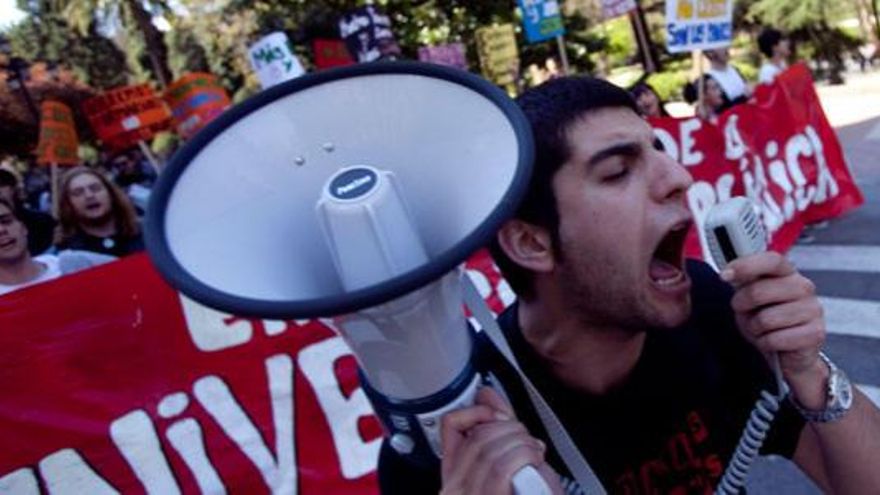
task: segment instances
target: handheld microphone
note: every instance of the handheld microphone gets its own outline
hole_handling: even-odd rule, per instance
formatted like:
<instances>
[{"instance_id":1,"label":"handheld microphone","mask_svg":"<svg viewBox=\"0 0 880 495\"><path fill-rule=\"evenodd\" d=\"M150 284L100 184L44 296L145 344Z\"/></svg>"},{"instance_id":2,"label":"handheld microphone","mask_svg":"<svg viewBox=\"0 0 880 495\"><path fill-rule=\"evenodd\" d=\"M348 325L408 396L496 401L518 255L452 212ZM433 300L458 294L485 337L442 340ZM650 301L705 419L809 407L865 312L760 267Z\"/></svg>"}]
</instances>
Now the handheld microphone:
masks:
<instances>
[{"instance_id":1,"label":"handheld microphone","mask_svg":"<svg viewBox=\"0 0 880 495\"><path fill-rule=\"evenodd\" d=\"M766 232L753 203L745 197L734 197L713 207L708 214L704 226L704 230L712 257L719 270L723 269L737 258L765 251L767 247ZM716 490L716 495L737 495L745 484L749 470L757 457L774 419L787 392L787 387L782 377L777 354L772 355L772 366L777 382L777 396L764 389L755 405L735 451Z\"/></svg>"}]
</instances>

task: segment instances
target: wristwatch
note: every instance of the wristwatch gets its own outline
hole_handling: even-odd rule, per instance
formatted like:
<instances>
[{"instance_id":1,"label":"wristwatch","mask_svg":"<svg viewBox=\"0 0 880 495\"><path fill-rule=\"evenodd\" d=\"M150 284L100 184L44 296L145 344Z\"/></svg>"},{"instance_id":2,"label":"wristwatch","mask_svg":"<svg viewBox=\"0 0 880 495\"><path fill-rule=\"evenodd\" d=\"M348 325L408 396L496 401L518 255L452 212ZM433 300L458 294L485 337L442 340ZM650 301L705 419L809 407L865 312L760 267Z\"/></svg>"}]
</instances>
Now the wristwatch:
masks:
<instances>
[{"instance_id":1,"label":"wristwatch","mask_svg":"<svg viewBox=\"0 0 880 495\"><path fill-rule=\"evenodd\" d=\"M852 385L846 374L835 365L825 354L820 352L819 355L829 368L830 373L826 386L826 393L827 399L824 410L812 410L802 407L792 395L789 396L794 407L807 421L818 423L828 423L839 419L845 415L852 406L853 398Z\"/></svg>"}]
</instances>

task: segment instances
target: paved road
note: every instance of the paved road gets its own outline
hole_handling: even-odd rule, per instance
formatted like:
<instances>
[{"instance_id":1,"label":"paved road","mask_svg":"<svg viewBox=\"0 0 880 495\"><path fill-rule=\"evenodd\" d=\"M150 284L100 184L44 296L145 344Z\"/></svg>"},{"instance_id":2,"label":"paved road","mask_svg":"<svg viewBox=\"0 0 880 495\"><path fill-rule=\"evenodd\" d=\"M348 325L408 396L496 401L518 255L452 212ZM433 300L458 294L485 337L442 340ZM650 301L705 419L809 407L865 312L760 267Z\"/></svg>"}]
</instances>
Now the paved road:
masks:
<instances>
[{"instance_id":1,"label":"paved road","mask_svg":"<svg viewBox=\"0 0 880 495\"><path fill-rule=\"evenodd\" d=\"M880 406L880 158L880 73L853 76L846 86L819 89L827 115L836 129L843 145L853 174L866 199L864 206L842 218L830 222L827 228L810 232L814 238L812 242L799 244L790 252L790 257L801 270L816 283L825 309L829 333L826 349L828 354L846 370L853 381L876 403ZM787 460L763 459L753 470L748 493L760 495L805 495L820 494L819 490L802 476Z\"/></svg>"}]
</instances>

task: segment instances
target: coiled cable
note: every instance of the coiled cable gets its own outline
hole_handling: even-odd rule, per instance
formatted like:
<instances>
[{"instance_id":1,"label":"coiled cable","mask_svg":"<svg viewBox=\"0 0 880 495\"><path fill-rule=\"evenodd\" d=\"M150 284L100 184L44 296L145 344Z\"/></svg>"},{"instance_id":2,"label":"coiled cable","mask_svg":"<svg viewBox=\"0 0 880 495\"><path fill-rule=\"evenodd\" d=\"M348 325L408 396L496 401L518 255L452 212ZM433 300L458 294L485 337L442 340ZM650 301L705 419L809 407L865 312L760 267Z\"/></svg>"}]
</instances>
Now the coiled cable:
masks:
<instances>
[{"instance_id":1,"label":"coiled cable","mask_svg":"<svg viewBox=\"0 0 880 495\"><path fill-rule=\"evenodd\" d=\"M775 375L778 394L774 395L765 390L761 391L760 396L754 407L734 453L716 490L715 495L738 495L744 486L752 465L756 459L783 400L788 393L788 388L782 376L778 355L774 354L772 358L772 367Z\"/></svg>"}]
</instances>

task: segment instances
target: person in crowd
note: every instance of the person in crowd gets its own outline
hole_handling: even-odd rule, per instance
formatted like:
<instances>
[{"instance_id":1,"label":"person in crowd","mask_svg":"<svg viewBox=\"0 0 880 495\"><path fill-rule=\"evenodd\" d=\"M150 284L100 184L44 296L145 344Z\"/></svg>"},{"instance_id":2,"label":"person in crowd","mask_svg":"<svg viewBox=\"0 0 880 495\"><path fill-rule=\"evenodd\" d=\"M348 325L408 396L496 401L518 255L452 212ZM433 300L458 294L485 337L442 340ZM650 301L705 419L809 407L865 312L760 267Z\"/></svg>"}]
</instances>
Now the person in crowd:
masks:
<instances>
[{"instance_id":1,"label":"person in crowd","mask_svg":"<svg viewBox=\"0 0 880 495\"><path fill-rule=\"evenodd\" d=\"M84 250L121 257L144 249L140 226L133 206L123 191L104 176L86 167L77 167L67 172L61 179L59 209L60 223L56 238L56 244L61 249L71 249Z\"/></svg>"},{"instance_id":2,"label":"person in crowd","mask_svg":"<svg viewBox=\"0 0 880 495\"><path fill-rule=\"evenodd\" d=\"M631 88L630 92L635 100L639 110L642 116L648 118L665 117L669 117L669 113L665 109L664 103L655 90L650 84L644 81L640 81Z\"/></svg>"},{"instance_id":3,"label":"person in crowd","mask_svg":"<svg viewBox=\"0 0 880 495\"><path fill-rule=\"evenodd\" d=\"M813 284L779 253L763 252L735 260L720 275L703 262L685 261L683 250L693 220L685 196L693 181L686 169L665 153L627 91L594 78L562 77L525 92L517 101L531 124L535 145L534 167L526 195L514 216L503 224L489 249L518 298L498 319L519 364L551 406L598 477L610 493L712 493L729 461L760 390L776 390L767 356L776 353L791 394L784 400L762 451L789 457L828 493L865 493L866 487L880 487L880 412L820 350L827 331ZM509 494L513 475L526 465L534 466L555 493L580 493L547 437L516 374L485 337L476 336L475 365L502 387L504 394L482 387L473 406L449 412L441 418L441 460L436 468L415 466L386 439L380 451L379 476L382 493Z\"/></svg>"},{"instance_id":4,"label":"person in crowd","mask_svg":"<svg viewBox=\"0 0 880 495\"><path fill-rule=\"evenodd\" d=\"M32 256L27 248L28 229L22 217L18 216L19 211L12 201L0 196L0 296L21 288L51 280L67 274L114 260L113 257L87 252L65 251L58 255L48 254Z\"/></svg>"},{"instance_id":5,"label":"person in crowd","mask_svg":"<svg viewBox=\"0 0 880 495\"><path fill-rule=\"evenodd\" d=\"M53 233L57 223L51 215L26 208L24 201L24 187L21 175L10 165L5 163L0 166L0 198L4 199L14 205L17 217L26 225L28 233L28 251L34 255L44 253L52 247L53 241Z\"/></svg>"},{"instance_id":6,"label":"person in crowd","mask_svg":"<svg viewBox=\"0 0 880 495\"><path fill-rule=\"evenodd\" d=\"M710 75L707 74L703 76L703 98L701 102L699 98L699 81L694 83L689 83L684 89L684 98L689 103L695 105L697 115L702 118L711 122L716 123L720 115L725 111L734 106L722 89L721 85Z\"/></svg>"},{"instance_id":7,"label":"person in crowd","mask_svg":"<svg viewBox=\"0 0 880 495\"><path fill-rule=\"evenodd\" d=\"M766 59L759 72L759 82L763 84L770 84L775 80L776 76L782 72L787 68L788 59L791 55L790 41L781 31L771 28L765 28L759 35L757 40L759 49Z\"/></svg>"},{"instance_id":8,"label":"person in crowd","mask_svg":"<svg viewBox=\"0 0 880 495\"><path fill-rule=\"evenodd\" d=\"M110 163L113 180L118 186L124 190L135 207L139 215L143 215L146 211L151 188L156 179L155 171L141 153L133 151L116 156Z\"/></svg>"},{"instance_id":9,"label":"person in crowd","mask_svg":"<svg viewBox=\"0 0 880 495\"><path fill-rule=\"evenodd\" d=\"M710 63L710 67L707 72L720 86L726 97L730 101L732 105L736 105L746 102L751 97L752 89L741 74L730 62L730 56L728 48L720 48L704 52L706 57Z\"/></svg>"}]
</instances>

